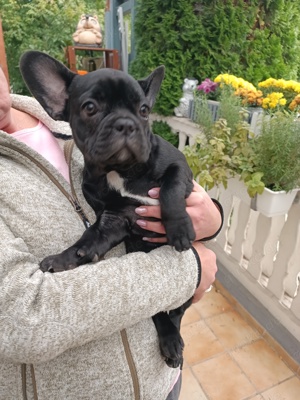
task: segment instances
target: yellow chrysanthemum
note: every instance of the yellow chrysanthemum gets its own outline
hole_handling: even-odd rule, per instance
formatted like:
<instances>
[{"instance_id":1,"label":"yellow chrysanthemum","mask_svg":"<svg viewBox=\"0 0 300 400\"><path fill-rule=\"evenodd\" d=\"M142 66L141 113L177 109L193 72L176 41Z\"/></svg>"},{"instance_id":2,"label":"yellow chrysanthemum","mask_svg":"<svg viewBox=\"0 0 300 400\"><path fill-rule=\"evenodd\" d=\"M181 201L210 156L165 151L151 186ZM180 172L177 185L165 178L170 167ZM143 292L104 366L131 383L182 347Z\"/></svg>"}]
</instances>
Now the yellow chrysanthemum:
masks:
<instances>
[{"instance_id":1,"label":"yellow chrysanthemum","mask_svg":"<svg viewBox=\"0 0 300 400\"><path fill-rule=\"evenodd\" d=\"M287 100L284 98L282 100L281 98L278 102L278 104L282 106L286 105Z\"/></svg>"},{"instance_id":2,"label":"yellow chrysanthemum","mask_svg":"<svg viewBox=\"0 0 300 400\"><path fill-rule=\"evenodd\" d=\"M271 78L266 79L266 80L259 83L258 86L264 88L268 88L272 87L282 89L282 90L293 91L297 93L300 93L300 83L296 81L292 80L277 79Z\"/></svg>"},{"instance_id":3,"label":"yellow chrysanthemum","mask_svg":"<svg viewBox=\"0 0 300 400\"><path fill-rule=\"evenodd\" d=\"M263 99L262 103L262 107L266 109L269 107L270 100L268 98L264 98L266 99Z\"/></svg>"},{"instance_id":4,"label":"yellow chrysanthemum","mask_svg":"<svg viewBox=\"0 0 300 400\"><path fill-rule=\"evenodd\" d=\"M227 84L225 85L230 85L235 89L241 88L245 88L249 90L253 90L256 91L256 88L249 82L239 77L233 76L235 75L225 74L220 74L215 78L214 82L219 83L220 83L222 88L222 83Z\"/></svg>"},{"instance_id":5,"label":"yellow chrysanthemum","mask_svg":"<svg viewBox=\"0 0 300 400\"><path fill-rule=\"evenodd\" d=\"M268 78L267 80L260 82L259 82L258 86L261 87L266 88L271 86L275 86L274 85L276 81L274 78Z\"/></svg>"},{"instance_id":6,"label":"yellow chrysanthemum","mask_svg":"<svg viewBox=\"0 0 300 400\"><path fill-rule=\"evenodd\" d=\"M292 100L295 95L300 94L300 82L292 80L279 79L275 79L271 77L263 81L258 83L259 90L249 82L239 77L228 74L221 74L216 77L214 81L220 84L220 88L223 85L231 85L235 90L235 95L240 97L243 105L260 106L267 108L275 108L279 106L288 106L291 110L300 104ZM267 95L263 92L272 92Z\"/></svg>"},{"instance_id":7,"label":"yellow chrysanthemum","mask_svg":"<svg viewBox=\"0 0 300 400\"><path fill-rule=\"evenodd\" d=\"M262 106L264 108L275 108L279 105L283 106L286 104L286 100L281 92L273 92L269 94L263 99Z\"/></svg>"}]
</instances>

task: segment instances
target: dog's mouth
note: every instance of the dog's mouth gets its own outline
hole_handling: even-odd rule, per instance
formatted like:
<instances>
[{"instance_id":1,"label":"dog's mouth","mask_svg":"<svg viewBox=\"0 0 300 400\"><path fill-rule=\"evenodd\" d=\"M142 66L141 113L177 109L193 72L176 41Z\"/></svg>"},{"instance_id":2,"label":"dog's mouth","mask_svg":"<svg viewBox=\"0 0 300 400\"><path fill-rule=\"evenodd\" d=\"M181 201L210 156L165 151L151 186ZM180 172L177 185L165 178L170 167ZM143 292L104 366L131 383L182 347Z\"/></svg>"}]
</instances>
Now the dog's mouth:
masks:
<instances>
[{"instance_id":1,"label":"dog's mouth","mask_svg":"<svg viewBox=\"0 0 300 400\"><path fill-rule=\"evenodd\" d=\"M91 140L91 137L87 137L82 145L82 151L86 160L104 170L119 169L127 169L138 163L145 163L149 157L151 148L151 144L148 136L146 132L139 122L132 118L109 116L98 125L96 134L94 136L94 140Z\"/></svg>"},{"instance_id":2,"label":"dog's mouth","mask_svg":"<svg viewBox=\"0 0 300 400\"><path fill-rule=\"evenodd\" d=\"M147 146L136 146L131 143L127 143L122 141L122 143L115 143L105 148L105 146L95 146L87 152L85 152L85 159L91 163L103 169L108 171L113 169L120 170L125 170L131 167L136 164L140 163L144 163L148 160L150 152L150 148Z\"/></svg>"},{"instance_id":3,"label":"dog's mouth","mask_svg":"<svg viewBox=\"0 0 300 400\"><path fill-rule=\"evenodd\" d=\"M124 145L108 157L105 162L106 165L120 167L124 169L128 168L138 163L144 163L148 160L150 151L145 148L134 148L134 146L130 146Z\"/></svg>"},{"instance_id":4,"label":"dog's mouth","mask_svg":"<svg viewBox=\"0 0 300 400\"><path fill-rule=\"evenodd\" d=\"M135 154L126 147L124 146L118 151L113 154L107 159L107 163L110 164L115 164L124 165L131 164L137 162Z\"/></svg>"}]
</instances>

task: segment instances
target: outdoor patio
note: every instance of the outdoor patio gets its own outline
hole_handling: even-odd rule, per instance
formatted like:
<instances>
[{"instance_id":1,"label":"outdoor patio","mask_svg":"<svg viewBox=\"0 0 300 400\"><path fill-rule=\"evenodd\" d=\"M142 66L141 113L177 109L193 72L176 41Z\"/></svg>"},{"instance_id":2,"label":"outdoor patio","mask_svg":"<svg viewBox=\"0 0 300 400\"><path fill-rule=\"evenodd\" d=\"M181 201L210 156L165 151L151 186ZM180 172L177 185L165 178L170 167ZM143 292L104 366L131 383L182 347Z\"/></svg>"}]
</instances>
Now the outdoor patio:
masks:
<instances>
[{"instance_id":1,"label":"outdoor patio","mask_svg":"<svg viewBox=\"0 0 300 400\"><path fill-rule=\"evenodd\" d=\"M183 321L182 331L185 342L185 362L183 372L183 385L180 400L296 400L300 399L300 368L271 337L240 305L217 281L215 287L203 299L188 310Z\"/></svg>"}]
</instances>

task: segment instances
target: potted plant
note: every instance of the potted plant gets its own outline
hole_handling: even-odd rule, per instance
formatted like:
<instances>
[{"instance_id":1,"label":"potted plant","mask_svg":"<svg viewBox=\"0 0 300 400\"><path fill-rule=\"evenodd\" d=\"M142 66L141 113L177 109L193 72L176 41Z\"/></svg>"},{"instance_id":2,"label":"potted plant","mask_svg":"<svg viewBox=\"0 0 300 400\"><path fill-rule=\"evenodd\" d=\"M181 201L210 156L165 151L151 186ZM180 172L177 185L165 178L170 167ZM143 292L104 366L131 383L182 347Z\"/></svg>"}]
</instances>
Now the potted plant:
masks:
<instances>
[{"instance_id":1,"label":"potted plant","mask_svg":"<svg viewBox=\"0 0 300 400\"><path fill-rule=\"evenodd\" d=\"M300 122L297 118L297 114L283 111L279 111L263 122L261 133L252 141L252 147L255 154L255 169L262 173L262 179L265 185L265 189L262 195L256 196L255 206L257 210L262 212L268 216L280 215L286 212L290 207L300 187Z\"/></svg>"},{"instance_id":2,"label":"potted plant","mask_svg":"<svg viewBox=\"0 0 300 400\"><path fill-rule=\"evenodd\" d=\"M260 134L256 136L252 134L243 109L237 102L238 96L233 96L227 91L222 92L220 104L220 119L214 123L202 115L202 122L201 127L202 135L197 140L193 147L185 149L186 158L199 183L209 189L216 185L224 184L225 189L229 185L232 191L233 184L230 178L237 177L240 182L244 186L244 190L234 187L235 192L243 193L247 192L250 197L246 200L250 203L250 198L254 199L251 203L257 210L268 216L280 215L286 213L291 205L300 185L300 122L297 121L295 112L277 111L279 107L284 105L279 103L280 97L268 104L268 113L264 115ZM273 212L274 199L265 201L264 199L273 192L276 199L282 197L290 201L287 209L278 205Z\"/></svg>"},{"instance_id":3,"label":"potted plant","mask_svg":"<svg viewBox=\"0 0 300 400\"><path fill-rule=\"evenodd\" d=\"M210 80L211 79L207 78L199 84L194 91L193 100L190 101L189 110L189 117L193 122L199 123L199 119L202 113L208 111L208 115L212 121L216 121L218 119L219 101L217 101L219 93L219 84Z\"/></svg>"},{"instance_id":4,"label":"potted plant","mask_svg":"<svg viewBox=\"0 0 300 400\"><path fill-rule=\"evenodd\" d=\"M241 99L241 106L247 110L248 114L248 122L252 124L251 130L259 133L260 129L255 126L258 115L262 113L263 109L275 108L278 104L283 110L294 111L299 108L300 102L300 83L293 80L275 79L271 77L263 81L258 83L258 89L251 83L240 77L228 74L219 74L213 81L207 78L198 86L194 92L194 98L190 102L189 113L189 117L193 122L198 122L199 116L202 111L203 95L206 98L208 107L211 112L212 121L216 121L218 117L219 99L220 94L225 87L229 87L233 90L235 95ZM253 122L253 116L255 117Z\"/></svg>"},{"instance_id":5,"label":"potted plant","mask_svg":"<svg viewBox=\"0 0 300 400\"><path fill-rule=\"evenodd\" d=\"M232 96L232 92L227 88L222 90L220 97L219 118L216 122L212 121L209 108L204 106L207 104L203 97L202 110L199 118L201 133L196 139L194 146L186 147L184 152L195 177L199 182L203 186L209 190L214 186L222 184L226 189L230 178L237 177L249 185L245 188L252 197L263 191L264 186L261 180L257 178L259 175L255 169L255 154L249 142L250 130L247 120L247 115L241 106L239 97Z\"/></svg>"}]
</instances>

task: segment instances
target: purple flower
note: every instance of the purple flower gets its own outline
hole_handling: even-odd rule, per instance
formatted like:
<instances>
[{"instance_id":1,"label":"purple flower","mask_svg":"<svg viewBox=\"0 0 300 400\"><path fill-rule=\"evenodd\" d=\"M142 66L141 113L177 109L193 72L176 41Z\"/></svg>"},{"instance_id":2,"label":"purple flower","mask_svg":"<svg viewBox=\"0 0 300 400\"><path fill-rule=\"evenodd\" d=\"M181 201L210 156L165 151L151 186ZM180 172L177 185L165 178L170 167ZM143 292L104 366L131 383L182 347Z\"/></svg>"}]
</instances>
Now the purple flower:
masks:
<instances>
[{"instance_id":1,"label":"purple flower","mask_svg":"<svg viewBox=\"0 0 300 400\"><path fill-rule=\"evenodd\" d=\"M207 94L211 92L215 91L219 84L212 81L208 78L206 78L197 88L197 90L202 91Z\"/></svg>"}]
</instances>

